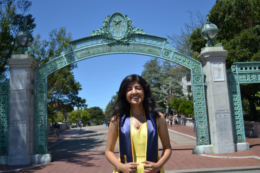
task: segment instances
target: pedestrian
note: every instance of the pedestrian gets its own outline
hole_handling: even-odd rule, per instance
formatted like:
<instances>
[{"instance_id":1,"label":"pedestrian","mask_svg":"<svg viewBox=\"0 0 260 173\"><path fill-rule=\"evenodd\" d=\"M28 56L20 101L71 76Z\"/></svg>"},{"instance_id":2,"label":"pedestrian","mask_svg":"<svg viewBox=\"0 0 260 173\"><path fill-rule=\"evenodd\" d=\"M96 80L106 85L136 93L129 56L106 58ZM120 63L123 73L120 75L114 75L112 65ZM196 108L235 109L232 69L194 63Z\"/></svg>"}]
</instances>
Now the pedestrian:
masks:
<instances>
[{"instance_id":1,"label":"pedestrian","mask_svg":"<svg viewBox=\"0 0 260 173\"><path fill-rule=\"evenodd\" d=\"M169 122L169 117L166 117L166 122L168 128Z\"/></svg>"},{"instance_id":2,"label":"pedestrian","mask_svg":"<svg viewBox=\"0 0 260 173\"><path fill-rule=\"evenodd\" d=\"M107 120L107 127L109 127L110 121L109 117Z\"/></svg>"},{"instance_id":3,"label":"pedestrian","mask_svg":"<svg viewBox=\"0 0 260 173\"><path fill-rule=\"evenodd\" d=\"M60 125L55 121L53 125L54 129L54 135L57 137L59 137L59 131Z\"/></svg>"},{"instance_id":4,"label":"pedestrian","mask_svg":"<svg viewBox=\"0 0 260 173\"><path fill-rule=\"evenodd\" d=\"M82 130L82 122L83 124L82 119L80 119L79 124L80 130Z\"/></svg>"},{"instance_id":5,"label":"pedestrian","mask_svg":"<svg viewBox=\"0 0 260 173\"><path fill-rule=\"evenodd\" d=\"M92 122L93 124L92 119L88 122L90 122L90 126L92 126Z\"/></svg>"},{"instance_id":6,"label":"pedestrian","mask_svg":"<svg viewBox=\"0 0 260 173\"><path fill-rule=\"evenodd\" d=\"M171 115L169 119L170 125L171 127L172 125L173 117Z\"/></svg>"},{"instance_id":7,"label":"pedestrian","mask_svg":"<svg viewBox=\"0 0 260 173\"><path fill-rule=\"evenodd\" d=\"M195 117L193 115L192 119L193 125L193 129L195 133L196 126Z\"/></svg>"},{"instance_id":8,"label":"pedestrian","mask_svg":"<svg viewBox=\"0 0 260 173\"><path fill-rule=\"evenodd\" d=\"M109 128L105 153L105 155L109 162L115 166L114 173L125 172L136 172L141 173L148 172L157 172L164 173L163 165L167 162L172 152L166 122L163 114L159 112L154 99L153 99L149 84L140 76L136 75L128 75L122 82L119 89L117 100L113 108L113 112ZM117 159L114 153L114 148L118 137L119 143L119 159ZM164 150L162 157L159 158L158 144L159 136Z\"/></svg>"},{"instance_id":9,"label":"pedestrian","mask_svg":"<svg viewBox=\"0 0 260 173\"><path fill-rule=\"evenodd\" d=\"M177 122L177 117L174 118L175 125L177 128L178 120Z\"/></svg>"}]
</instances>

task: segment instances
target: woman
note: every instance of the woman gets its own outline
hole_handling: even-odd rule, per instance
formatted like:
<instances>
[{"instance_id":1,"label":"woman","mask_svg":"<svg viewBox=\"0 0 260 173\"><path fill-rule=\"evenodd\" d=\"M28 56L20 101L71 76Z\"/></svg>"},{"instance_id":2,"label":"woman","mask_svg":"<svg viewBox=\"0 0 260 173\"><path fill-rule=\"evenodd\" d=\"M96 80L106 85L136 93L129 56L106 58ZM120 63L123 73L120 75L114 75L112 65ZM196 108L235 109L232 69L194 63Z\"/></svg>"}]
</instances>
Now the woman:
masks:
<instances>
[{"instance_id":1,"label":"woman","mask_svg":"<svg viewBox=\"0 0 260 173\"><path fill-rule=\"evenodd\" d=\"M174 120L175 121L175 125L176 127L178 123L177 119L177 115Z\"/></svg>"},{"instance_id":2,"label":"woman","mask_svg":"<svg viewBox=\"0 0 260 173\"><path fill-rule=\"evenodd\" d=\"M173 116L170 116L169 118L170 126L172 126Z\"/></svg>"},{"instance_id":3,"label":"woman","mask_svg":"<svg viewBox=\"0 0 260 173\"><path fill-rule=\"evenodd\" d=\"M158 112L156 105L151 93L149 85L141 76L135 75L128 75L122 82L119 89L118 98L113 109L113 115L110 123L105 154L108 161L116 167L114 172L135 173L135 172L142 173L146 172L157 173L164 173L163 165L167 162L172 152L166 122L162 113ZM158 147L158 133L161 140L164 150L161 158L159 158ZM119 137L119 158L118 160L114 154L114 148Z\"/></svg>"}]
</instances>

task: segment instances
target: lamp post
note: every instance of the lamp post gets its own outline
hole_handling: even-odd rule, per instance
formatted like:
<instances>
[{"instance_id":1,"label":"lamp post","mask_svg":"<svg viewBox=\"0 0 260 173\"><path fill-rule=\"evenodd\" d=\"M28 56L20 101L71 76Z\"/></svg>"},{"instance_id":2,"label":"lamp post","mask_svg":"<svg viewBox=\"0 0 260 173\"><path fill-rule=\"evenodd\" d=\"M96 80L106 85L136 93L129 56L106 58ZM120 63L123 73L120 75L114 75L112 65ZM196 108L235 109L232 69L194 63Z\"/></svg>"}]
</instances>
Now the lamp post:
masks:
<instances>
[{"instance_id":1,"label":"lamp post","mask_svg":"<svg viewBox=\"0 0 260 173\"><path fill-rule=\"evenodd\" d=\"M204 39L207 40L208 40L206 46L207 47L214 47L214 37L215 39L218 33L218 27L214 24L210 22L209 17L207 17L207 22L202 29L202 30L201 34ZM219 45L219 44L215 46L221 46L221 44Z\"/></svg>"},{"instance_id":2,"label":"lamp post","mask_svg":"<svg viewBox=\"0 0 260 173\"><path fill-rule=\"evenodd\" d=\"M29 32L26 27L26 23L18 33L17 32L16 39L17 43L21 46L20 51L21 49L21 54L22 54L26 53L24 52L27 51L27 47L31 46L32 43L34 39L33 38Z\"/></svg>"}]
</instances>

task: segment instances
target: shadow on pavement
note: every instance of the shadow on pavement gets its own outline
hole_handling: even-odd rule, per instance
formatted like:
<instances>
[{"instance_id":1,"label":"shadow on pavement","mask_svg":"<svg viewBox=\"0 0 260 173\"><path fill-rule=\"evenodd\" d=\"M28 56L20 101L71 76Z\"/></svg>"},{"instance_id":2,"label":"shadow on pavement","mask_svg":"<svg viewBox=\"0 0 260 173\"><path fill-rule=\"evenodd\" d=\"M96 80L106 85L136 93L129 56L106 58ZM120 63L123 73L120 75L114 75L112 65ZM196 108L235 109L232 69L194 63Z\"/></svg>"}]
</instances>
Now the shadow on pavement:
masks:
<instances>
[{"instance_id":1,"label":"shadow on pavement","mask_svg":"<svg viewBox=\"0 0 260 173\"><path fill-rule=\"evenodd\" d=\"M257 146L260 146L260 144L252 144L254 145L250 145L250 148Z\"/></svg>"},{"instance_id":2,"label":"shadow on pavement","mask_svg":"<svg viewBox=\"0 0 260 173\"><path fill-rule=\"evenodd\" d=\"M96 166L92 163L89 163L89 161L94 160L98 160L98 159L97 155L104 156L104 151L95 151L95 149L101 141L101 138L107 133L96 133L99 131L87 131L77 136L73 137L50 149L49 152L52 156L54 162L60 161L65 162L76 164L83 166L89 167Z\"/></svg>"}]
</instances>

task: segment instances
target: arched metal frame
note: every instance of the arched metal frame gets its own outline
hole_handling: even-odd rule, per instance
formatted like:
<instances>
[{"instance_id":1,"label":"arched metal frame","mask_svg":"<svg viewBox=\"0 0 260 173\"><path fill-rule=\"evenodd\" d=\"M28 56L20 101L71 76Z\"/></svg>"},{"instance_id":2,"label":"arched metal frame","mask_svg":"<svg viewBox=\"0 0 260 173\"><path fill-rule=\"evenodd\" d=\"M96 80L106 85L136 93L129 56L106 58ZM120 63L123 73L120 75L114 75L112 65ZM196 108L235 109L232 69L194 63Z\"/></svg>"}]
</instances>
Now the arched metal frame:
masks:
<instances>
[{"instance_id":1,"label":"arched metal frame","mask_svg":"<svg viewBox=\"0 0 260 173\"><path fill-rule=\"evenodd\" d=\"M232 64L231 69L227 70L228 80L229 89L230 105L231 109L233 126L234 138L235 143L241 143L246 142L245 133L244 121L243 116L242 100L241 99L240 84L259 83L260 83L260 62L238 62L233 65Z\"/></svg>"},{"instance_id":2,"label":"arched metal frame","mask_svg":"<svg viewBox=\"0 0 260 173\"><path fill-rule=\"evenodd\" d=\"M122 17L121 13L115 13L111 17L109 15L103 23L103 29L95 31L88 37L72 41L71 46L66 52L62 52L60 56L53 59L36 70L35 105L35 150L36 154L44 154L48 152L47 143L47 76L52 73L70 64L93 57L114 54L134 54L150 56L159 58L173 62L183 66L191 70L192 86L194 105L194 111L196 119L196 125L197 145L209 145L209 138L207 114L206 108L204 75L202 71L202 65L199 61L175 51L175 48L168 43L166 38L145 34L144 31L134 28L130 19L126 16ZM108 22L116 15L121 15L120 17L126 19L124 32L121 40L113 39L112 35L108 32L111 27Z\"/></svg>"}]
</instances>

